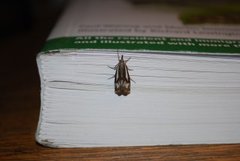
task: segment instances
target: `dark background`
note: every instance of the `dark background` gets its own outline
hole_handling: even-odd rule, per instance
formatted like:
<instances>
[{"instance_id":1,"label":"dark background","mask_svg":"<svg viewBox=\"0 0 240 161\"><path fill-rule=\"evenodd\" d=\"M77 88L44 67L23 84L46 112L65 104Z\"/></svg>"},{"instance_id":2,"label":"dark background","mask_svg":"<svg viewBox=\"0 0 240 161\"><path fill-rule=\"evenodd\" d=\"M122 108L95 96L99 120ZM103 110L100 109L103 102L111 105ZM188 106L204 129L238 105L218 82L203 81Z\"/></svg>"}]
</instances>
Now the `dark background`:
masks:
<instances>
[{"instance_id":1,"label":"dark background","mask_svg":"<svg viewBox=\"0 0 240 161\"><path fill-rule=\"evenodd\" d=\"M0 156L2 151L10 151L15 149L7 149L6 145L11 144L10 142L3 142L13 135L26 135L31 136L31 140L35 145L34 137L34 133L36 129L40 107L40 84L36 61L36 56L43 46L50 32L61 13L67 2L62 0L0 0L0 51L1 55L0 70ZM19 148L18 143L13 141L12 143L14 145Z\"/></svg>"},{"instance_id":2,"label":"dark background","mask_svg":"<svg viewBox=\"0 0 240 161\"><path fill-rule=\"evenodd\" d=\"M23 91L28 88L33 88L39 87L39 78L37 73L36 62L36 55L41 49L50 32L57 20L65 5L66 5L66 1L56 0L0 0L0 38L1 66L0 70L1 72L1 109L6 107L2 105L5 102L9 103L9 100L14 101L11 97L12 97L13 91Z\"/></svg>"}]
</instances>

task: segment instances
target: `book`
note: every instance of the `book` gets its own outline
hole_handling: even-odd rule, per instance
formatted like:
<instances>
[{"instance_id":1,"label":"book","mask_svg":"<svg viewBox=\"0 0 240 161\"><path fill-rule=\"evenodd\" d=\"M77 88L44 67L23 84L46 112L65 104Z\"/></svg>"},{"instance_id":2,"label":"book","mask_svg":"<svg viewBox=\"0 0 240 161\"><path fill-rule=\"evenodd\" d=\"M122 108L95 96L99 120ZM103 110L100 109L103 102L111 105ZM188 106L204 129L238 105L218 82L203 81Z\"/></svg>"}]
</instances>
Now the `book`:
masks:
<instances>
[{"instance_id":1,"label":"book","mask_svg":"<svg viewBox=\"0 0 240 161\"><path fill-rule=\"evenodd\" d=\"M37 61L41 82L41 106L38 126L36 133L36 141L44 146L55 147L93 147L138 146L189 144L209 144L240 143L240 33L240 27L237 16L231 19L231 14L220 18L211 12L203 13L210 11L208 7L197 10L195 4L180 6L171 1L164 1L114 0L89 0L87 1L71 1L69 5L51 33L45 45L37 57ZM224 8L231 8L230 4Z\"/></svg>"}]
</instances>

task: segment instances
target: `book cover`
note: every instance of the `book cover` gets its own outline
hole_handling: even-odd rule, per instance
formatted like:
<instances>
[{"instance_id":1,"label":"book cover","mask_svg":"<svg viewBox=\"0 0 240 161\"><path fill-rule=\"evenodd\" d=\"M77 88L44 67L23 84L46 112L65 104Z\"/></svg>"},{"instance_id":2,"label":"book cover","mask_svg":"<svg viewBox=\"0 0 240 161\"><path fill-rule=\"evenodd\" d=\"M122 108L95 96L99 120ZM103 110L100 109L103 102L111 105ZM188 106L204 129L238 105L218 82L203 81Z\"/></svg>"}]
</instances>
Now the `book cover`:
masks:
<instances>
[{"instance_id":1,"label":"book cover","mask_svg":"<svg viewBox=\"0 0 240 161\"><path fill-rule=\"evenodd\" d=\"M240 138L240 46L240 32L239 17L231 15L240 11L231 7L239 4L234 4L223 7L210 6L197 10L195 4L189 4L184 6L165 2L157 1L97 0L72 1L54 28L41 52L37 56L38 67L41 80L41 107L38 126L36 133L36 140L41 144L52 147L88 147L121 146L161 145L178 144L199 144L240 143ZM228 15L224 14L228 10ZM220 14L220 18L215 14ZM233 14L229 12L230 8Z\"/></svg>"}]
</instances>

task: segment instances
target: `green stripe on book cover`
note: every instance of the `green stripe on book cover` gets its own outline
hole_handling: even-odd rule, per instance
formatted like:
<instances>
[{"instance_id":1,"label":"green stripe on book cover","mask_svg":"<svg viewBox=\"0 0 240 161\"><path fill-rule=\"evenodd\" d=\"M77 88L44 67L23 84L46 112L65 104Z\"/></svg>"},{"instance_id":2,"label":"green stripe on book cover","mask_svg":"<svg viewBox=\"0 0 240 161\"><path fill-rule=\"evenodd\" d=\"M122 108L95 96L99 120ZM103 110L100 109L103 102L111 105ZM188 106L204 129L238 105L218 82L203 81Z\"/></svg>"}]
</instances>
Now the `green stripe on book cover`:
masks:
<instances>
[{"instance_id":1,"label":"green stripe on book cover","mask_svg":"<svg viewBox=\"0 0 240 161\"><path fill-rule=\"evenodd\" d=\"M42 51L45 52L56 50L65 49L107 49L120 50L139 51L166 52L189 53L200 53L211 54L230 55L228 54L236 55L240 55L240 40L233 40L213 39L191 38L185 38L163 37L155 37L133 36L79 36L77 37L64 37L51 39L47 41Z\"/></svg>"}]
</instances>

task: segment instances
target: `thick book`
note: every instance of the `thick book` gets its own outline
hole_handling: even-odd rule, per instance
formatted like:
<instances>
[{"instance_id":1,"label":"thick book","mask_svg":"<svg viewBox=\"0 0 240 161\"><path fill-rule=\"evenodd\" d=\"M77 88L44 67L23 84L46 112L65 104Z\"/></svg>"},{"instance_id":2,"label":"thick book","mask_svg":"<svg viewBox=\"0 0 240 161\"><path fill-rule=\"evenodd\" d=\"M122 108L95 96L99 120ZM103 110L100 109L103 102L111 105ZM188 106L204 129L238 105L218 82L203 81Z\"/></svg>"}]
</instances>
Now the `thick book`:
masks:
<instances>
[{"instance_id":1,"label":"thick book","mask_svg":"<svg viewBox=\"0 0 240 161\"><path fill-rule=\"evenodd\" d=\"M240 33L239 17L234 13L240 10L231 10L236 16L231 16L229 9L231 5L220 5L221 11L219 13L216 5L201 7L190 2L182 6L171 1L167 1L111 0L98 0L78 1L71 1L71 2L51 33L44 47L37 57L37 61L41 82L41 106L38 126L36 133L36 141L43 145L53 147L88 147L162 145L179 144L201 144L240 143ZM225 10L229 13L221 16ZM235 6L239 4L231 4Z\"/></svg>"}]
</instances>

